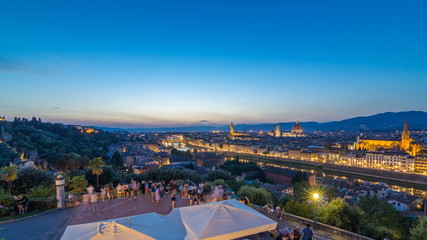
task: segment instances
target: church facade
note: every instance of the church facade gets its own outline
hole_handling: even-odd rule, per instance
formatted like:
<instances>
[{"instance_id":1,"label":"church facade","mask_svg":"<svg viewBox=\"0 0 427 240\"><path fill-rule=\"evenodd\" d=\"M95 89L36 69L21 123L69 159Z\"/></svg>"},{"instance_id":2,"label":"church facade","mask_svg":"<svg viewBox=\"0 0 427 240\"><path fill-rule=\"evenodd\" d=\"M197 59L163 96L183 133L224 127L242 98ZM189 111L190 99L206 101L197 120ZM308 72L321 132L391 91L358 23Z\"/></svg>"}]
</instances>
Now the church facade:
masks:
<instances>
[{"instance_id":1,"label":"church facade","mask_svg":"<svg viewBox=\"0 0 427 240\"><path fill-rule=\"evenodd\" d=\"M240 132L236 132L234 126L233 122L230 123L228 138L234 140L234 139L247 140L260 140L257 138L253 138L255 137L250 136L247 134Z\"/></svg>"},{"instance_id":2,"label":"church facade","mask_svg":"<svg viewBox=\"0 0 427 240\"><path fill-rule=\"evenodd\" d=\"M283 131L280 130L280 126L281 125L277 124L274 130L270 132L269 133L270 136L279 137L303 137L307 136L303 133L303 129L302 126L298 123L300 122L296 121L295 125L292 127L291 132L287 132Z\"/></svg>"},{"instance_id":3,"label":"church facade","mask_svg":"<svg viewBox=\"0 0 427 240\"><path fill-rule=\"evenodd\" d=\"M423 145L414 141L410 136L410 132L408 126L408 122L405 120L404 127L400 141L396 140L378 139L363 139L359 138L357 142L354 144L355 150L376 151L383 149L387 149L399 151L404 151L408 153L412 156L416 156L423 149Z\"/></svg>"}]
</instances>

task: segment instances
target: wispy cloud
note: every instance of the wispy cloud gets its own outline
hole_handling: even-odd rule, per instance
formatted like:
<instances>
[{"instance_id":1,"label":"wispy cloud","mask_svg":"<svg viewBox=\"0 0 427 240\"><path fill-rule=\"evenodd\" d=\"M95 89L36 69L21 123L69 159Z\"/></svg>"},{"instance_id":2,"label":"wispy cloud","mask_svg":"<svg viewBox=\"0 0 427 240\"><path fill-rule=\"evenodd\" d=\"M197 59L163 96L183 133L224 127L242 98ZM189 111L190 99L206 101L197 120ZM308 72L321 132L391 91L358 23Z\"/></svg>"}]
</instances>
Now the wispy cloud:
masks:
<instances>
[{"instance_id":1,"label":"wispy cloud","mask_svg":"<svg viewBox=\"0 0 427 240\"><path fill-rule=\"evenodd\" d=\"M43 51L42 53L48 57L61 64L73 67L79 67L79 64L76 62L75 62L63 57L49 52Z\"/></svg>"},{"instance_id":2,"label":"wispy cloud","mask_svg":"<svg viewBox=\"0 0 427 240\"><path fill-rule=\"evenodd\" d=\"M10 59L3 56L0 56L0 71L12 71L10 72L17 71L22 71L27 68L26 64L25 64L22 62Z\"/></svg>"},{"instance_id":3,"label":"wispy cloud","mask_svg":"<svg viewBox=\"0 0 427 240\"><path fill-rule=\"evenodd\" d=\"M207 123L211 121L206 120L201 120L198 122L203 123Z\"/></svg>"},{"instance_id":4,"label":"wispy cloud","mask_svg":"<svg viewBox=\"0 0 427 240\"><path fill-rule=\"evenodd\" d=\"M17 72L30 74L41 75L51 75L55 73L49 69L37 68L31 66L27 63L26 62L0 55L0 72Z\"/></svg>"}]
</instances>

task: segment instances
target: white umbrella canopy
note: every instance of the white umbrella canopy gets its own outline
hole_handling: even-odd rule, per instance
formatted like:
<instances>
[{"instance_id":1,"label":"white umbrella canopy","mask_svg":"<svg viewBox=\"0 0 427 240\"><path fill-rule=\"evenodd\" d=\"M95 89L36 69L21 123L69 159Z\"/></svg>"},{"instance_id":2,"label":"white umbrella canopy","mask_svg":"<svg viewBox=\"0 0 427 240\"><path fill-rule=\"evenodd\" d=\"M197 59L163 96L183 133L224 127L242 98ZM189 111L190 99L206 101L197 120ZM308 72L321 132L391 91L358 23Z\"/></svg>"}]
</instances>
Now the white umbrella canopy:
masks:
<instances>
[{"instance_id":1,"label":"white umbrella canopy","mask_svg":"<svg viewBox=\"0 0 427 240\"><path fill-rule=\"evenodd\" d=\"M118 223L113 221L111 222L99 222L83 224L68 226L61 238L61 240L117 240L133 239L148 240L154 240L154 239L140 232L134 230Z\"/></svg>"},{"instance_id":2,"label":"white umbrella canopy","mask_svg":"<svg viewBox=\"0 0 427 240\"><path fill-rule=\"evenodd\" d=\"M120 219L116 219L117 222L153 238L159 240L165 240L184 239L187 234L187 232L183 223L179 212L174 210L170 213L166 215L160 215L156 213L152 213L137 215Z\"/></svg>"},{"instance_id":3,"label":"white umbrella canopy","mask_svg":"<svg viewBox=\"0 0 427 240\"><path fill-rule=\"evenodd\" d=\"M224 201L188 207L176 208L170 213L166 215L160 215L156 213L151 213L132 216L91 223L68 226L60 240L111 240L115 239L119 240L124 239L147 240L157 239L158 240L174 240L178 239L193 240L205 239L206 240L227 240L242 237L276 229L277 223L253 209L235 200L228 200Z\"/></svg>"},{"instance_id":4,"label":"white umbrella canopy","mask_svg":"<svg viewBox=\"0 0 427 240\"><path fill-rule=\"evenodd\" d=\"M201 239L211 240L230 239L242 237L276 229L277 223L264 215L249 207L235 200L228 200L184 208L176 209L181 212L182 221L188 232L185 238L186 240Z\"/></svg>"}]
</instances>

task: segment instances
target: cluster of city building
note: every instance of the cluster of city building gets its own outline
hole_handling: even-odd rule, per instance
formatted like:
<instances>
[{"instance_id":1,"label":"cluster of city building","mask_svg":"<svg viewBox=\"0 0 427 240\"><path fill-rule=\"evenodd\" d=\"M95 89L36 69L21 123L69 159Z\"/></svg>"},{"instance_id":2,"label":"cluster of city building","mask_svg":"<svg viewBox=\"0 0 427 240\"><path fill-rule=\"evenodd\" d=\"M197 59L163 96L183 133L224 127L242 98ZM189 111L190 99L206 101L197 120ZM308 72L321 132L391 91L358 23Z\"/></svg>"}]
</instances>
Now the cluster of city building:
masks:
<instances>
[{"instance_id":1,"label":"cluster of city building","mask_svg":"<svg viewBox=\"0 0 427 240\"><path fill-rule=\"evenodd\" d=\"M367 134L361 134L355 138L353 133L349 133L341 138L339 133L333 133L334 137L331 136L327 137L327 133L312 133L308 134L304 133L301 125L297 122L292 128L290 132L281 131L278 124L273 131L266 133L240 133L235 131L233 123L230 124L230 131L227 138L219 133L215 133L195 136L190 134L186 137L186 143L194 148L198 147L202 150L218 152L228 152L242 154L259 155L271 157L293 159L305 161L320 162L356 167L394 171L399 172L427 174L427 147L424 145L427 139L425 135L420 137L419 141L415 141L411 136L407 122L404 123L404 128L399 139L396 135L383 137L384 133L377 135L366 136ZM352 139L347 136L352 134ZM341 132L341 136L345 134Z\"/></svg>"},{"instance_id":2,"label":"cluster of city building","mask_svg":"<svg viewBox=\"0 0 427 240\"><path fill-rule=\"evenodd\" d=\"M115 133L120 142L109 146L107 154L111 157L118 151L125 165L137 174L144 172L152 168L166 167L181 168L194 164L193 169L199 172L203 169L215 169L228 160L236 159L236 155L246 156L267 157L277 160L286 159L324 163L325 162L346 166L412 173L427 173L427 158L426 149L422 142L426 142L426 136L422 134L417 136L417 141L413 140L406 121L402 132L390 136L382 136L378 137L372 133L365 133L361 137L360 133L332 132L319 132L305 133L300 123L296 122L290 131L282 131L279 124L270 132L237 132L231 122L229 132L147 133L119 132ZM306 175L308 183L314 185L321 184L335 189L337 195L350 202L354 201L362 195L374 196L390 203L398 210L408 212L419 210L420 206L427 206L421 203L419 198L408 193L404 190L395 191L384 184L374 184L355 180L326 178L318 182L314 173L309 171ZM274 180L275 184L264 183L263 187L274 193L279 197L293 194L292 179L299 171L278 167L267 166L262 169L268 177ZM19 159L11 163L20 167L34 167L34 162L38 160L37 150L20 153ZM76 126L79 130L88 134L93 134L92 128ZM188 151L190 155L174 154L177 150L184 152ZM6 140L10 138L3 130L1 139ZM247 175L254 174L249 172L243 174L239 179L244 180Z\"/></svg>"}]
</instances>

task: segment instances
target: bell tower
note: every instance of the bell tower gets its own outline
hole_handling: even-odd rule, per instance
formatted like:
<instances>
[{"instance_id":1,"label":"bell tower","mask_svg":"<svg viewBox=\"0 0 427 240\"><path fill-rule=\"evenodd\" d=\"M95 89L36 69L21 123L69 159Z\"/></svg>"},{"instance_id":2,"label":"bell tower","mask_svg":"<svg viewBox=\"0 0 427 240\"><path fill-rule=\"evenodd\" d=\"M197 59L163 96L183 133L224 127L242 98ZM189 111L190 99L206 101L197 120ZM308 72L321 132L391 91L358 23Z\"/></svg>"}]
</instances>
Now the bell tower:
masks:
<instances>
[{"instance_id":1,"label":"bell tower","mask_svg":"<svg viewBox=\"0 0 427 240\"><path fill-rule=\"evenodd\" d=\"M410 143L411 145L412 139L410 137L410 133L407 120L406 122L405 120L404 127L402 133L401 142L401 146L404 150L408 150L410 147Z\"/></svg>"},{"instance_id":2,"label":"bell tower","mask_svg":"<svg viewBox=\"0 0 427 240\"><path fill-rule=\"evenodd\" d=\"M274 131L274 136L277 137L281 137L281 133L280 126L281 125L277 124Z\"/></svg>"},{"instance_id":3,"label":"bell tower","mask_svg":"<svg viewBox=\"0 0 427 240\"><path fill-rule=\"evenodd\" d=\"M230 124L229 134L229 138L231 139L234 139L234 125L232 121Z\"/></svg>"},{"instance_id":4,"label":"bell tower","mask_svg":"<svg viewBox=\"0 0 427 240\"><path fill-rule=\"evenodd\" d=\"M234 134L234 125L232 121L230 124L230 127L229 134L232 135Z\"/></svg>"}]
</instances>

